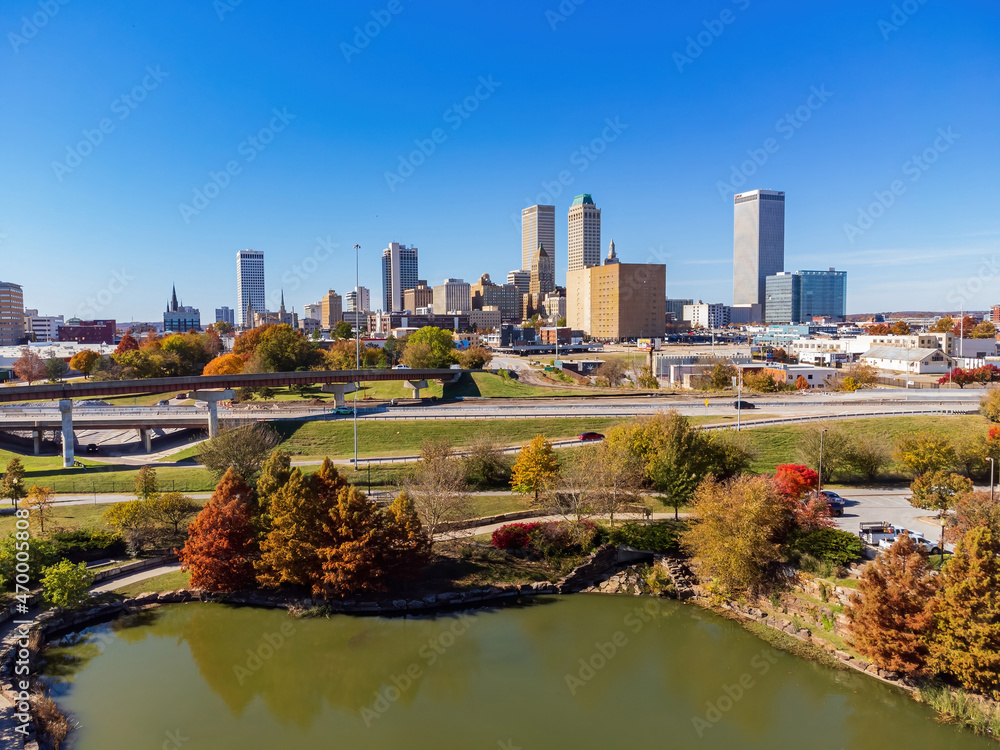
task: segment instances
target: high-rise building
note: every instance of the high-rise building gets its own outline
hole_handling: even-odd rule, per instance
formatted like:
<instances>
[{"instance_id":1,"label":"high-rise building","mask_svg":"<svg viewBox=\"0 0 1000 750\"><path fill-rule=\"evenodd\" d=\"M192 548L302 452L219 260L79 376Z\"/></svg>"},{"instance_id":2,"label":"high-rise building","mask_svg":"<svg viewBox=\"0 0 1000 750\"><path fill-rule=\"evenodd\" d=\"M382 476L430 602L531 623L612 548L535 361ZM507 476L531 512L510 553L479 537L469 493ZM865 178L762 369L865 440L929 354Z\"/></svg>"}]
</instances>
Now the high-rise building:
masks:
<instances>
[{"instance_id":1,"label":"high-rise building","mask_svg":"<svg viewBox=\"0 0 1000 750\"><path fill-rule=\"evenodd\" d=\"M331 330L337 326L343 319L343 302L342 297L333 290L328 290L327 294L321 298L321 316L320 314L321 327L326 330Z\"/></svg>"},{"instance_id":2,"label":"high-rise building","mask_svg":"<svg viewBox=\"0 0 1000 750\"><path fill-rule=\"evenodd\" d=\"M543 296L555 288L555 274L553 253L540 244L532 260L529 285L529 293Z\"/></svg>"},{"instance_id":3,"label":"high-rise building","mask_svg":"<svg viewBox=\"0 0 1000 750\"><path fill-rule=\"evenodd\" d=\"M25 332L30 335L31 340L38 342L58 341L58 326L64 323L64 316L40 316L38 309L24 309L25 321Z\"/></svg>"},{"instance_id":4,"label":"high-rise building","mask_svg":"<svg viewBox=\"0 0 1000 750\"><path fill-rule=\"evenodd\" d=\"M644 337L663 337L665 329L666 270L663 264L640 264L619 263L567 271L566 317L568 325L575 330L582 330L593 339L614 341Z\"/></svg>"},{"instance_id":5,"label":"high-rise building","mask_svg":"<svg viewBox=\"0 0 1000 750\"><path fill-rule=\"evenodd\" d=\"M514 286L520 294L527 294L530 290L530 270L521 270L510 271L507 276L507 284ZM526 268L530 269L530 261Z\"/></svg>"},{"instance_id":6,"label":"high-rise building","mask_svg":"<svg viewBox=\"0 0 1000 750\"><path fill-rule=\"evenodd\" d=\"M601 209L597 208L590 194L582 194L574 198L568 213L568 271L588 267L601 265Z\"/></svg>"},{"instance_id":7,"label":"high-rise building","mask_svg":"<svg viewBox=\"0 0 1000 750\"><path fill-rule=\"evenodd\" d=\"M684 306L691 305L695 302L692 298L684 299L681 298L675 299L666 298L666 313L671 316L672 322L680 322L684 320Z\"/></svg>"},{"instance_id":8,"label":"high-rise building","mask_svg":"<svg viewBox=\"0 0 1000 750\"><path fill-rule=\"evenodd\" d=\"M846 314L846 272L830 268L826 271L798 271L794 273L783 272L766 277L766 303L764 313L765 323L799 323L810 322L814 317L835 318L843 319Z\"/></svg>"},{"instance_id":9,"label":"high-rise building","mask_svg":"<svg viewBox=\"0 0 1000 750\"><path fill-rule=\"evenodd\" d=\"M471 302L470 285L462 280L448 278L440 285L436 285L433 290L433 311L435 315L456 314L467 313L471 311Z\"/></svg>"},{"instance_id":10,"label":"high-rise building","mask_svg":"<svg viewBox=\"0 0 1000 750\"><path fill-rule=\"evenodd\" d=\"M215 309L215 323L226 323L231 326L235 326L235 311L227 306L223 306Z\"/></svg>"},{"instance_id":11,"label":"high-rise building","mask_svg":"<svg viewBox=\"0 0 1000 750\"><path fill-rule=\"evenodd\" d=\"M470 286L472 310L481 310L493 307L499 309L503 321L510 321L520 316L521 294L513 284L496 284L491 281L489 274L484 274L479 281Z\"/></svg>"},{"instance_id":12,"label":"high-rise building","mask_svg":"<svg viewBox=\"0 0 1000 750\"><path fill-rule=\"evenodd\" d=\"M404 295L403 310L415 313L418 308L432 307L434 300L434 290L428 286L426 280L418 280L415 287L404 290Z\"/></svg>"},{"instance_id":13,"label":"high-rise building","mask_svg":"<svg viewBox=\"0 0 1000 750\"><path fill-rule=\"evenodd\" d=\"M253 314L266 312L265 293L264 252L248 249L237 252L237 292L238 306L236 311L239 328L253 327Z\"/></svg>"},{"instance_id":14,"label":"high-rise building","mask_svg":"<svg viewBox=\"0 0 1000 750\"><path fill-rule=\"evenodd\" d=\"M175 285L172 289L172 295L163 316L163 322L164 330L183 333L193 329L197 331L201 330L200 311L192 307L180 305L177 298Z\"/></svg>"},{"instance_id":15,"label":"high-rise building","mask_svg":"<svg viewBox=\"0 0 1000 750\"><path fill-rule=\"evenodd\" d=\"M758 189L734 195L734 269L733 304L761 304L766 317L766 277L784 271L784 236L785 192Z\"/></svg>"},{"instance_id":16,"label":"high-rise building","mask_svg":"<svg viewBox=\"0 0 1000 750\"><path fill-rule=\"evenodd\" d=\"M530 269L537 248L541 245L545 247L548 252L555 253L555 205L534 205L522 210L522 261L521 268L525 270Z\"/></svg>"},{"instance_id":17,"label":"high-rise building","mask_svg":"<svg viewBox=\"0 0 1000 750\"><path fill-rule=\"evenodd\" d=\"M366 313L370 311L370 289L359 285L345 295L344 300L347 312L361 312Z\"/></svg>"},{"instance_id":18,"label":"high-rise building","mask_svg":"<svg viewBox=\"0 0 1000 750\"><path fill-rule=\"evenodd\" d=\"M303 317L319 321L322 315L322 302L316 302L314 303L308 303L303 306Z\"/></svg>"},{"instance_id":19,"label":"high-rise building","mask_svg":"<svg viewBox=\"0 0 1000 750\"><path fill-rule=\"evenodd\" d=\"M382 259L383 307L386 312L403 311L403 293L406 289L415 287L418 280L418 249L393 242L383 250Z\"/></svg>"},{"instance_id":20,"label":"high-rise building","mask_svg":"<svg viewBox=\"0 0 1000 750\"><path fill-rule=\"evenodd\" d=\"M683 320L693 328L697 328L713 330L725 327L730 323L729 315L730 307L722 303L705 303L700 300L696 303L684 305Z\"/></svg>"},{"instance_id":21,"label":"high-rise building","mask_svg":"<svg viewBox=\"0 0 1000 750\"><path fill-rule=\"evenodd\" d=\"M22 342L26 337L24 316L23 291L20 285L9 282L0 282L0 345L12 345Z\"/></svg>"}]
</instances>

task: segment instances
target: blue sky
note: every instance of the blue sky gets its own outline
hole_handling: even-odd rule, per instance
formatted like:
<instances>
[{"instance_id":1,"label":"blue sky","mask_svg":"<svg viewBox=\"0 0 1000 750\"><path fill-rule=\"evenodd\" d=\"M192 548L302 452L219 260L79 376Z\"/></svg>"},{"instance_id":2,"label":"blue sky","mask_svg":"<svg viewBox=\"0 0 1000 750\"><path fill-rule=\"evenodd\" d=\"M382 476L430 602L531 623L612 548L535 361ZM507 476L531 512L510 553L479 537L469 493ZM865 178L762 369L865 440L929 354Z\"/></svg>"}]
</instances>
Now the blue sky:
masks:
<instances>
[{"instance_id":1,"label":"blue sky","mask_svg":"<svg viewBox=\"0 0 1000 750\"><path fill-rule=\"evenodd\" d=\"M361 281L379 302L379 252L392 240L420 247L421 279L499 277L520 265L519 211L535 201L557 205L557 277L565 278L567 210L573 195L588 191L603 210L603 246L613 237L623 262L666 262L669 296L732 301L732 192L759 187L786 191L786 270L835 267L849 271L849 311L981 308L1000 302L1000 218L996 169L1000 157L1000 8L995 1L813 4L748 0L679 3L578 0L490 3L209 0L163 3L66 0L6 0L0 20L0 278L23 284L26 305L53 314L158 320L175 281L181 298L211 320L214 307L235 304L235 252L248 246L266 253L268 291L299 309L329 288L344 292L354 285L353 244L362 245Z\"/></svg>"}]
</instances>

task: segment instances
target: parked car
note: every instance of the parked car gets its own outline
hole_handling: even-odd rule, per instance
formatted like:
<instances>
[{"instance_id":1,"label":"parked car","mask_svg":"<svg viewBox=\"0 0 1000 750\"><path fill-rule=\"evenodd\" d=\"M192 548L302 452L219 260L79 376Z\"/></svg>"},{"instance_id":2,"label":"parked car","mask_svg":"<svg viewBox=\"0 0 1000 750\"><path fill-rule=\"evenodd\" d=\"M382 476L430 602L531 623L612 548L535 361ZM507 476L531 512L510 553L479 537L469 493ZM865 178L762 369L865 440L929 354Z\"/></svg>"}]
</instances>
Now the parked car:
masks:
<instances>
[{"instance_id":1,"label":"parked car","mask_svg":"<svg viewBox=\"0 0 1000 750\"><path fill-rule=\"evenodd\" d=\"M586 432L579 435L579 440L584 441L598 441L604 439L604 435L596 432Z\"/></svg>"},{"instance_id":2,"label":"parked car","mask_svg":"<svg viewBox=\"0 0 1000 750\"><path fill-rule=\"evenodd\" d=\"M941 551L939 545L926 539L922 533L900 528L897 535L906 531L917 547L923 549L923 551L929 554L934 555L940 554ZM885 550L892 546L895 542L897 537L890 538L886 537L879 541L878 546L881 550Z\"/></svg>"},{"instance_id":3,"label":"parked car","mask_svg":"<svg viewBox=\"0 0 1000 750\"><path fill-rule=\"evenodd\" d=\"M743 400L738 400L733 402L733 408L738 409L755 409L755 405L751 402Z\"/></svg>"},{"instance_id":4,"label":"parked car","mask_svg":"<svg viewBox=\"0 0 1000 750\"><path fill-rule=\"evenodd\" d=\"M828 490L822 490L817 493L827 502L829 511L831 516L842 516L846 505L846 500L841 496L835 492Z\"/></svg>"}]
</instances>

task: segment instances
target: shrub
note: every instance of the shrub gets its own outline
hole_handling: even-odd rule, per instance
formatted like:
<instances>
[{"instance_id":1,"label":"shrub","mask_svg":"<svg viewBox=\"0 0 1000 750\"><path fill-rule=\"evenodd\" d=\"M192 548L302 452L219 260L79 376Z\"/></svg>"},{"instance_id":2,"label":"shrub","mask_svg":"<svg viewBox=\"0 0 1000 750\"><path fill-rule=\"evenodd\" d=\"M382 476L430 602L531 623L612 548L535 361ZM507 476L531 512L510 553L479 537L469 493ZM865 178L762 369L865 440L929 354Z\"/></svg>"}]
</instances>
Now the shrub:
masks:
<instances>
[{"instance_id":1,"label":"shrub","mask_svg":"<svg viewBox=\"0 0 1000 750\"><path fill-rule=\"evenodd\" d=\"M668 553L679 550L678 538L681 528L676 524L668 521L650 524L627 523L606 533L607 543L632 547L639 550L660 553Z\"/></svg>"},{"instance_id":2,"label":"shrub","mask_svg":"<svg viewBox=\"0 0 1000 750\"><path fill-rule=\"evenodd\" d=\"M558 558L566 554L586 552L593 548L594 542L597 536L597 526L592 522L584 520L582 521L569 521L535 524L536 528L529 532L530 548L548 559Z\"/></svg>"},{"instance_id":3,"label":"shrub","mask_svg":"<svg viewBox=\"0 0 1000 750\"><path fill-rule=\"evenodd\" d=\"M101 530L81 529L73 531L60 532L52 535L49 539L57 556L75 562L87 561L104 557L112 557L123 556L126 552L126 543L119 535Z\"/></svg>"},{"instance_id":4,"label":"shrub","mask_svg":"<svg viewBox=\"0 0 1000 750\"><path fill-rule=\"evenodd\" d=\"M44 576L41 582L43 587L46 601L59 607L68 608L76 607L88 599L88 590L94 579L94 574L88 571L84 563L74 564L65 559L55 565L44 569Z\"/></svg>"},{"instance_id":5,"label":"shrub","mask_svg":"<svg viewBox=\"0 0 1000 750\"><path fill-rule=\"evenodd\" d=\"M492 545L500 549L525 549L529 547L531 540L530 533L541 525L537 523L513 523L502 526L494 531L491 538Z\"/></svg>"},{"instance_id":6,"label":"shrub","mask_svg":"<svg viewBox=\"0 0 1000 750\"><path fill-rule=\"evenodd\" d=\"M796 537L791 544L791 549L801 555L800 564L806 570L807 556L832 566L843 566L850 562L863 557L864 546L860 538L849 532L833 529L821 529Z\"/></svg>"}]
</instances>

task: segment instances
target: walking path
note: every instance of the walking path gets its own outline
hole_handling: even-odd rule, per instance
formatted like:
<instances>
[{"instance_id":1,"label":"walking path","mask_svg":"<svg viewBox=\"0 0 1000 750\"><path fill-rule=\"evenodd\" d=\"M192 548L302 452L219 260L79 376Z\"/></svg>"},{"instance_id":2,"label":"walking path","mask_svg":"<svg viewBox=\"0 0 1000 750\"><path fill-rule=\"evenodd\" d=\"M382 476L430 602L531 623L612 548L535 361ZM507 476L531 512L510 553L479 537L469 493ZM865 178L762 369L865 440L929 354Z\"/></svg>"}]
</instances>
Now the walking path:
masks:
<instances>
[{"instance_id":1,"label":"walking path","mask_svg":"<svg viewBox=\"0 0 1000 750\"><path fill-rule=\"evenodd\" d=\"M182 566L178 563L167 563L161 566L144 570L124 577L111 580L94 587L90 589L91 594L98 594L112 591L148 579L162 575L179 571Z\"/></svg>"}]
</instances>

